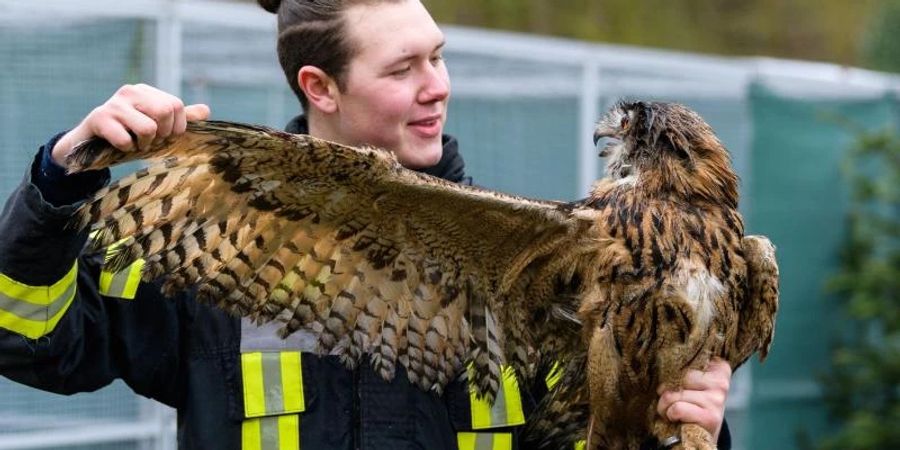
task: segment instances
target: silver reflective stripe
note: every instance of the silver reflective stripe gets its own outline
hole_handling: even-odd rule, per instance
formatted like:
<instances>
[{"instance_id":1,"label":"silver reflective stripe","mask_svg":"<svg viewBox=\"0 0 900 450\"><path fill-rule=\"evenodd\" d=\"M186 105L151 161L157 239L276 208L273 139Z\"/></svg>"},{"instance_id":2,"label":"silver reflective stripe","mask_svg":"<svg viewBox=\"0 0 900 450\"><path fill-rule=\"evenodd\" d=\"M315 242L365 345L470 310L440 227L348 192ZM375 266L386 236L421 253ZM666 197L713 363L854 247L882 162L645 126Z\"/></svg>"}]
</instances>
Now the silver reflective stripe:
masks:
<instances>
[{"instance_id":1,"label":"silver reflective stripe","mask_svg":"<svg viewBox=\"0 0 900 450\"><path fill-rule=\"evenodd\" d=\"M493 433L476 433L476 436L474 450L493 450L494 438Z\"/></svg>"},{"instance_id":2,"label":"silver reflective stripe","mask_svg":"<svg viewBox=\"0 0 900 450\"><path fill-rule=\"evenodd\" d=\"M478 395L477 387L472 382L472 377L467 375L469 383L472 429L479 430L501 427L520 425L525 423L524 412L522 408L522 400L514 370L508 366L504 366L500 369L502 374L500 388L497 393L493 405ZM473 370L471 364L466 372Z\"/></svg>"},{"instance_id":3,"label":"silver reflective stripe","mask_svg":"<svg viewBox=\"0 0 900 450\"><path fill-rule=\"evenodd\" d=\"M262 353L262 363L266 411L277 413L284 411L284 397L282 381L281 358L281 353Z\"/></svg>"},{"instance_id":4,"label":"silver reflective stripe","mask_svg":"<svg viewBox=\"0 0 900 450\"><path fill-rule=\"evenodd\" d=\"M10 297L0 291L0 309L19 317L25 319L37 321L46 321L53 317L62 310L74 294L76 288L76 284L72 282L60 296L47 305L40 305Z\"/></svg>"},{"instance_id":5,"label":"silver reflective stripe","mask_svg":"<svg viewBox=\"0 0 900 450\"><path fill-rule=\"evenodd\" d=\"M490 433L492 432L457 432L458 450L512 450L512 434L508 432Z\"/></svg>"},{"instance_id":6,"label":"silver reflective stripe","mask_svg":"<svg viewBox=\"0 0 900 450\"><path fill-rule=\"evenodd\" d=\"M16 280L0 272L0 328L8 330L31 339L35 339L44 336L53 331L76 296L78 266L76 261L69 271L58 281L50 285L29 285Z\"/></svg>"},{"instance_id":7,"label":"silver reflective stripe","mask_svg":"<svg viewBox=\"0 0 900 450\"><path fill-rule=\"evenodd\" d=\"M125 290L125 286L128 280L128 272L130 272L130 266L125 270L121 271L113 275L108 291L108 295L110 296L122 298Z\"/></svg>"},{"instance_id":8,"label":"silver reflective stripe","mask_svg":"<svg viewBox=\"0 0 900 450\"><path fill-rule=\"evenodd\" d=\"M298 414L281 415L245 420L242 425L241 450L300 450L300 423Z\"/></svg>"},{"instance_id":9,"label":"silver reflective stripe","mask_svg":"<svg viewBox=\"0 0 900 450\"><path fill-rule=\"evenodd\" d=\"M491 408L491 420L492 424L505 424L509 423L506 401L506 386L501 384L501 388L497 392L495 401Z\"/></svg>"},{"instance_id":10,"label":"silver reflective stripe","mask_svg":"<svg viewBox=\"0 0 900 450\"><path fill-rule=\"evenodd\" d=\"M277 417L265 417L260 419L260 429L262 449L266 450L270 449L275 450L280 448L279 443L279 435L278 418Z\"/></svg>"}]
</instances>

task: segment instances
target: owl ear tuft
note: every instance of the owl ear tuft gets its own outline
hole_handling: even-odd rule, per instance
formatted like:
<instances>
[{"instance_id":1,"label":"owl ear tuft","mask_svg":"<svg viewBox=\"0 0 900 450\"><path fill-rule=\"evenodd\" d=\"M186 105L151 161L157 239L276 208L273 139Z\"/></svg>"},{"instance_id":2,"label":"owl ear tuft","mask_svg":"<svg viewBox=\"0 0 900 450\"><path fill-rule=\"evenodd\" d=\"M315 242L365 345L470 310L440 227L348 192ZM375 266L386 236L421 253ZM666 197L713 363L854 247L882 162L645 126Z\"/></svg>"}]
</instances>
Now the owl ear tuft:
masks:
<instances>
[{"instance_id":1,"label":"owl ear tuft","mask_svg":"<svg viewBox=\"0 0 900 450\"><path fill-rule=\"evenodd\" d=\"M640 101L635 103L635 114L640 121L643 122L647 132L651 132L653 129L655 116L654 111L652 105L642 101Z\"/></svg>"}]
</instances>

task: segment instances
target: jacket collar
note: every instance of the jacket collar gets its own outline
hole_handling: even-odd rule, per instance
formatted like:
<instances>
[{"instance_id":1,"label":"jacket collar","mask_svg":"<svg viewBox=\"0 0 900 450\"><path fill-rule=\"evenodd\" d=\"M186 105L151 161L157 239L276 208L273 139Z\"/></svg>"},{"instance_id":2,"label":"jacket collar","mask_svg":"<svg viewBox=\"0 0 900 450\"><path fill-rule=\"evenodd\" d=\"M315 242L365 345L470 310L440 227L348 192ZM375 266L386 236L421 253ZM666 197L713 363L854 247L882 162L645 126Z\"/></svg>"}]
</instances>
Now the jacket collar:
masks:
<instances>
[{"instance_id":1,"label":"jacket collar","mask_svg":"<svg viewBox=\"0 0 900 450\"><path fill-rule=\"evenodd\" d=\"M454 137L447 135L442 135L443 151L440 161L434 166L416 170L422 173L438 177L452 182L459 183L471 184L469 178L465 176L465 164L462 156L458 150L458 142ZM298 115L291 120L285 128L285 131L296 134L307 134L309 130L307 118L303 115Z\"/></svg>"}]
</instances>

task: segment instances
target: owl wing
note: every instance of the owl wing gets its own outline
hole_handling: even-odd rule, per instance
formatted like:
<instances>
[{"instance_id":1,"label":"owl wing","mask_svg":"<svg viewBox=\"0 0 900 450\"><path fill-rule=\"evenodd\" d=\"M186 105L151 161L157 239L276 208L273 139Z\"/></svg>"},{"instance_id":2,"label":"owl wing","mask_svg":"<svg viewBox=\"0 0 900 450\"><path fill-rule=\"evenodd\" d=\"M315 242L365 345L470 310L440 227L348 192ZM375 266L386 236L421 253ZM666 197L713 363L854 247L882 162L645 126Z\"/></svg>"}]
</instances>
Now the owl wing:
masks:
<instances>
[{"instance_id":1,"label":"owl wing","mask_svg":"<svg viewBox=\"0 0 900 450\"><path fill-rule=\"evenodd\" d=\"M779 298L779 271L775 255L775 248L769 239L763 236L746 236L741 240L747 268L747 281L744 301L740 308L738 330L735 342L737 347L732 354L731 367L736 367L748 359L754 352L759 351L761 361L767 357L774 336L776 315Z\"/></svg>"},{"instance_id":2,"label":"owl wing","mask_svg":"<svg viewBox=\"0 0 900 450\"><path fill-rule=\"evenodd\" d=\"M114 244L106 269L119 271L141 257L145 262L142 276L145 281L162 279L166 294L197 286L198 298L260 322L281 321L284 336L302 328L317 334L320 351L341 355L351 367L365 353L385 379L392 379L398 361L421 388L440 390L466 362L473 362L479 388L491 398L499 384L505 337L521 346L528 340L515 335L535 324L510 322L532 319L517 306L548 309L546 303L554 301L553 292L531 289L544 284L522 282L522 273L547 275L548 270L569 270L554 261L553 253L584 236L592 221L565 204L532 200L451 183L403 168L390 152L369 148L353 148L313 138L254 126L214 121L189 123L187 133L174 140L126 154L101 140L88 141L69 156L70 172L97 169L135 159L149 159L151 165L106 187L78 211L75 225L97 229L91 246L97 250ZM528 349L511 349L522 356Z\"/></svg>"}]
</instances>

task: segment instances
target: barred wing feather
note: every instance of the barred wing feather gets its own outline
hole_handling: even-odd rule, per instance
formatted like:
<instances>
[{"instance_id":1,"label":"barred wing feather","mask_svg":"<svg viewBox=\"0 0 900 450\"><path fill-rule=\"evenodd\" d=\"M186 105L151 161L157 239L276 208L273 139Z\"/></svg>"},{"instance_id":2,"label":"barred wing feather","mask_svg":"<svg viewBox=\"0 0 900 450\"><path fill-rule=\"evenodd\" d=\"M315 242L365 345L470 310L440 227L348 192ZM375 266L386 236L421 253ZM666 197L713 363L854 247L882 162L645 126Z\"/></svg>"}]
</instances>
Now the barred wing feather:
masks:
<instances>
[{"instance_id":1,"label":"barred wing feather","mask_svg":"<svg viewBox=\"0 0 900 450\"><path fill-rule=\"evenodd\" d=\"M536 201L456 184L405 169L390 152L372 148L352 148L306 136L234 123L209 121L188 123L188 131L177 139L134 152L121 152L98 138L82 145L68 158L71 172L97 169L135 159L149 159L151 165L104 188L76 214L77 226L95 228L94 249L120 243L107 263L111 271L123 268L139 258L145 258L144 280L164 279L164 289L170 293L196 285L199 297L231 312L263 321L281 320L284 336L302 328L317 333L321 352L338 352L351 367L366 354L384 378L391 379L398 363L406 368L411 380L425 389L440 390L465 362L473 362L478 389L491 398L498 388L501 362L525 371L532 337L541 335L541 325L529 323L531 310L549 311L555 298L535 274L571 276L572 269L558 258L575 258L578 241L591 229L591 219L562 203Z\"/></svg>"}]
</instances>

